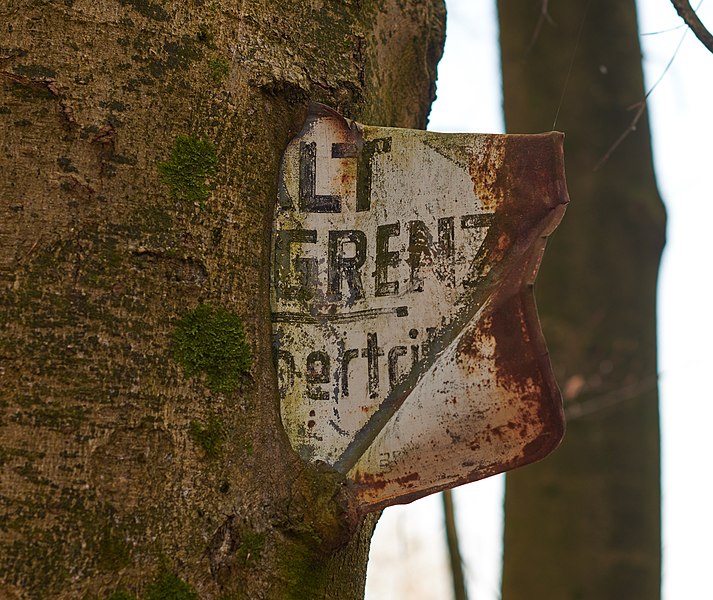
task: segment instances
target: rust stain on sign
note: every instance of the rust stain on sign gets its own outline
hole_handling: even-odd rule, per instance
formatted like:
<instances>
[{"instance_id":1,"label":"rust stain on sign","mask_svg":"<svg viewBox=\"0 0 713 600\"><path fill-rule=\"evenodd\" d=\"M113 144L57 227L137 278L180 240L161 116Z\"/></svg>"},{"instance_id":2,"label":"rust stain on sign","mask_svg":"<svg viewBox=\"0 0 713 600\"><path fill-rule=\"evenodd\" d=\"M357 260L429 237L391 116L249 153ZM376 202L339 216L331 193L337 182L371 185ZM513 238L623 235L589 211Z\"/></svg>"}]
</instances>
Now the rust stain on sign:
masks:
<instances>
[{"instance_id":1,"label":"rust stain on sign","mask_svg":"<svg viewBox=\"0 0 713 600\"><path fill-rule=\"evenodd\" d=\"M540 459L557 446L565 429L560 394L553 377L535 308L532 287L548 235L561 220L568 199L564 177L561 134L521 135L450 134L367 126L348 121L327 107L314 104L300 134L289 145L283 157L273 235L271 285L274 339L283 424L295 449L307 461L321 461L346 474L363 512L409 501L435 491L482 478Z\"/></svg>"}]
</instances>

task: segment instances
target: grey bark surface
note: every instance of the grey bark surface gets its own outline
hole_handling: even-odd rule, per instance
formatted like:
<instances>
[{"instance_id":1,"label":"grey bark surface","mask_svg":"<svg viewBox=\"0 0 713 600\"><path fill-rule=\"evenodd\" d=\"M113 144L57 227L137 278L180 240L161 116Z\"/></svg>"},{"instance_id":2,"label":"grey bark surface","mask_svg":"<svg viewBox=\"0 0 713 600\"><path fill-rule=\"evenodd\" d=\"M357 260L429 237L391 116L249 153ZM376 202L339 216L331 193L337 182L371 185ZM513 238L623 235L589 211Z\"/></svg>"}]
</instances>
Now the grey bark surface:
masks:
<instances>
[{"instance_id":1,"label":"grey bark surface","mask_svg":"<svg viewBox=\"0 0 713 600\"><path fill-rule=\"evenodd\" d=\"M443 44L445 12L440 0L287 1L7 0L0 5L0 568L0 598L205 598L362 598L369 542L375 519L356 520L340 478L303 464L291 449L281 426L272 358L268 287L269 245L280 155L303 121L308 100L321 101L364 123L424 128L434 92L435 70ZM236 341L215 329L216 318L245 333L251 357L251 368L238 376L222 350ZM177 352L177 332L190 324L194 346Z\"/></svg>"},{"instance_id":2,"label":"grey bark surface","mask_svg":"<svg viewBox=\"0 0 713 600\"><path fill-rule=\"evenodd\" d=\"M563 390L568 427L562 447L539 464L508 474L506 486L503 599L652 599L660 597L660 485L656 350L656 286L660 254L664 243L665 215L655 184L647 120L645 116L597 171L595 165L632 122L630 107L643 100L644 90L634 2L613 0L544 3L523 1L499 2L506 125L509 131L526 132L550 129L562 99L556 128L565 132L565 158L571 203L564 221L550 239L536 287L539 311L555 371ZM541 12L543 6L550 8L546 19Z\"/></svg>"}]
</instances>

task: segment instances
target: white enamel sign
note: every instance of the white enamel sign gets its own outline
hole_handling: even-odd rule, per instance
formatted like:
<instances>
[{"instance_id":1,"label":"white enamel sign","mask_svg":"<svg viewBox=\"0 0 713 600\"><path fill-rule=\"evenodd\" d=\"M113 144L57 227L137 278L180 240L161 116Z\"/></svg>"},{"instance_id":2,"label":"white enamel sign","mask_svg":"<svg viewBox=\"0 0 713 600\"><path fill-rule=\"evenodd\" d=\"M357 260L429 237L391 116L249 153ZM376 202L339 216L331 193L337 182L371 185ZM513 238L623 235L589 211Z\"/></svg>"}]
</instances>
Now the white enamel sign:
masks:
<instances>
[{"instance_id":1,"label":"white enamel sign","mask_svg":"<svg viewBox=\"0 0 713 600\"><path fill-rule=\"evenodd\" d=\"M533 462L554 449L564 432L561 399L551 371L532 296L532 286L544 248L545 238L560 221L568 199L564 180L561 134L513 135L450 134L366 126L346 120L329 108L314 104L302 130L286 149L281 166L279 199L273 228L271 285L275 357L280 389L282 421L293 446L305 461L323 461L346 475L364 513Z\"/></svg>"}]
</instances>

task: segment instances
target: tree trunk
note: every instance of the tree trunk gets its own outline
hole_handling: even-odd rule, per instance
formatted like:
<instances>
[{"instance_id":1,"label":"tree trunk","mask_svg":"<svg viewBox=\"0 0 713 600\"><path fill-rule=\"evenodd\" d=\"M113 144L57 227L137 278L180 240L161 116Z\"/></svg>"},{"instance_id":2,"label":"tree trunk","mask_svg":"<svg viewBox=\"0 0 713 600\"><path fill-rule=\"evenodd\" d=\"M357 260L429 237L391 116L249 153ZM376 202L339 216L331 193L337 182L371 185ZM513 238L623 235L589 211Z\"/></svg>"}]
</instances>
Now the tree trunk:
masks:
<instances>
[{"instance_id":1,"label":"tree trunk","mask_svg":"<svg viewBox=\"0 0 713 600\"><path fill-rule=\"evenodd\" d=\"M435 69L443 44L445 12L441 0L291 1L5 0L0 8L0 170L0 409L1 473L0 596L4 598L341 598L362 598L369 541L375 518L357 522L340 478L302 463L291 449L281 426L272 356L268 284L269 242L281 153L301 125L310 99L331 105L349 117L384 125L424 128L434 92Z\"/></svg>"},{"instance_id":2,"label":"tree trunk","mask_svg":"<svg viewBox=\"0 0 713 600\"><path fill-rule=\"evenodd\" d=\"M509 131L526 132L550 129L558 111L556 128L564 131L568 186L572 201L562 225L551 238L537 283L538 306L557 377L563 388L569 428L562 447L542 463L507 475L503 591L504 600L539 598L558 599L651 599L660 597L660 519L659 442L656 357L655 300L658 265L664 241L665 216L654 179L648 126L645 114L606 161L595 170L598 162L627 129L644 94L634 0L548 2L499 2L506 125Z\"/></svg>"}]
</instances>

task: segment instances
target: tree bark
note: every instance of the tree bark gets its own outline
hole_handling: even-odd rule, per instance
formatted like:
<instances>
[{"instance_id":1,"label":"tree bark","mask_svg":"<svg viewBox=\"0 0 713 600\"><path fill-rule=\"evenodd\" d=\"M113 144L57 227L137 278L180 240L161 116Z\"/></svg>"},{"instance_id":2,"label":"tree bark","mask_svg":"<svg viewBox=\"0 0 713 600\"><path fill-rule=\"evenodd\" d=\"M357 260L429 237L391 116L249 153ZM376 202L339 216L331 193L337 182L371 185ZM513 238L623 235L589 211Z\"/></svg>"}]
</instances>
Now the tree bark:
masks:
<instances>
[{"instance_id":1,"label":"tree bark","mask_svg":"<svg viewBox=\"0 0 713 600\"><path fill-rule=\"evenodd\" d=\"M558 112L556 128L566 132L565 155L571 204L560 228L552 235L537 283L538 306L556 375L563 388L569 427L562 447L541 463L508 475L506 483L503 599L523 598L576 599L660 598L660 507L659 436L656 358L656 284L660 255L664 242L665 216L655 183L646 115L596 171L597 163L632 122L631 106L643 101L644 94L634 1L605 0L549 3L549 17L538 27L542 14L537 1L499 2L505 114L508 131L526 132L550 129Z\"/></svg>"},{"instance_id":2,"label":"tree bark","mask_svg":"<svg viewBox=\"0 0 713 600\"><path fill-rule=\"evenodd\" d=\"M291 449L281 426L272 357L268 286L269 246L280 154L302 124L308 99L330 104L346 116L384 125L424 128L434 92L435 69L443 44L445 12L441 0L288 1L6 0L0 8L0 294L0 489L0 595L4 598L362 598L369 540L376 518L356 521L340 477L303 464Z\"/></svg>"}]
</instances>

